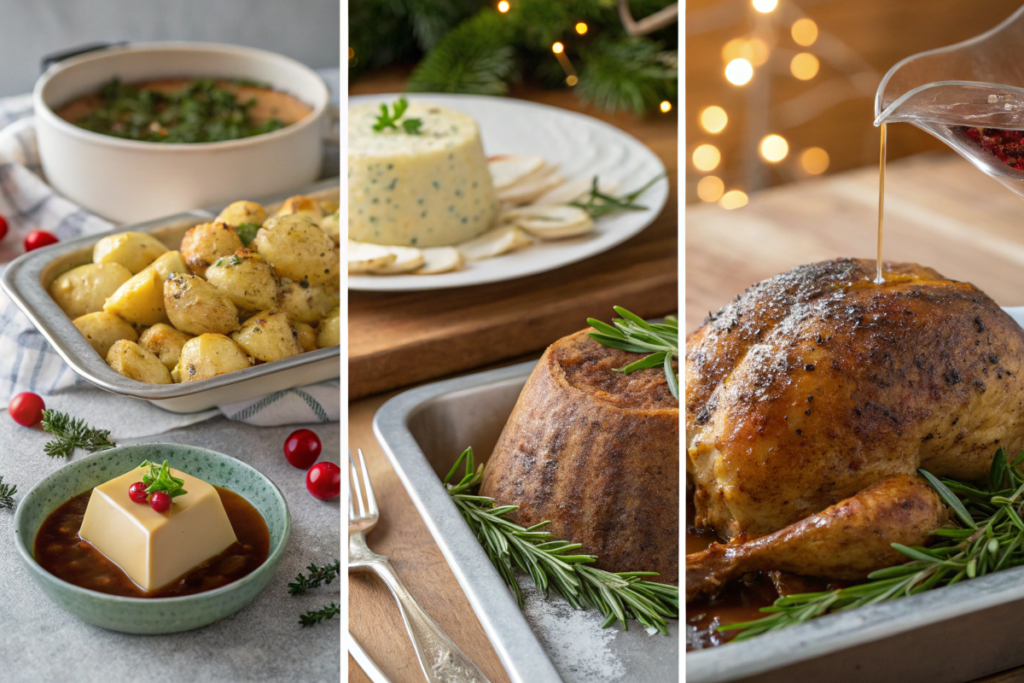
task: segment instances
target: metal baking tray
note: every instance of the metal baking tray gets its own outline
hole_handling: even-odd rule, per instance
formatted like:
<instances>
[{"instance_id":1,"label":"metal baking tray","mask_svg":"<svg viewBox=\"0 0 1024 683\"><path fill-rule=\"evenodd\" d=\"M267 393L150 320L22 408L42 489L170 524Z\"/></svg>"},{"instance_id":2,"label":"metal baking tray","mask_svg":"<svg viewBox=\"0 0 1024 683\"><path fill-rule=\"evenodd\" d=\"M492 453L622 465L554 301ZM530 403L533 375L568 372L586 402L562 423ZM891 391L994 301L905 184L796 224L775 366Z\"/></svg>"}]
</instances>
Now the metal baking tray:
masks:
<instances>
[{"instance_id":1,"label":"metal baking tray","mask_svg":"<svg viewBox=\"0 0 1024 683\"><path fill-rule=\"evenodd\" d=\"M71 268L91 262L92 246L102 237L127 231L151 233L172 249L177 249L185 232L190 228L214 218L223 207L219 206L189 211L142 223L121 226L107 233L85 236L26 253L10 263L0 278L0 286L31 321L54 349L75 372L96 386L114 393L146 400L161 408L178 413L191 413L337 377L340 373L340 347L336 346L309 352L200 381L169 385L152 385L129 379L114 371L91 346L49 294L49 286L56 277ZM339 178L332 178L286 193L256 199L273 213L287 197L296 194L306 194L322 200L337 198L340 191Z\"/></svg>"},{"instance_id":2,"label":"metal baking tray","mask_svg":"<svg viewBox=\"0 0 1024 683\"><path fill-rule=\"evenodd\" d=\"M589 672L559 668L559 658L550 656L541 642L546 634L536 634L441 483L457 457L468 445L473 447L481 462L490 454L536 361L529 362L430 384L400 394L384 404L373 419L374 432L460 584L513 683L597 681L606 680ZM610 680L635 681L679 681L679 622L670 622L670 636L648 635L640 625L632 621L629 632L603 633L608 642L605 656L616 662L617 675ZM593 635L600 635L599 618Z\"/></svg>"}]
</instances>

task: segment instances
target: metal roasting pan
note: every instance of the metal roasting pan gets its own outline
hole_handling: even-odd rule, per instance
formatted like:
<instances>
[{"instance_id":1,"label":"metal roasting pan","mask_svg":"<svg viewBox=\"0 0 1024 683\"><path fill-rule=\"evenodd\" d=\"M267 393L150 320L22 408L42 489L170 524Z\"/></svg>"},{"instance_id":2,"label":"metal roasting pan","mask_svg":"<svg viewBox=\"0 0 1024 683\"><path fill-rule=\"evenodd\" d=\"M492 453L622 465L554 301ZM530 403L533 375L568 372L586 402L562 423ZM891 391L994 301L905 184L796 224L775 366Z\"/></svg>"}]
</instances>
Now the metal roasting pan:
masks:
<instances>
[{"instance_id":1,"label":"metal roasting pan","mask_svg":"<svg viewBox=\"0 0 1024 683\"><path fill-rule=\"evenodd\" d=\"M74 267L91 262L92 246L105 235L131 231L151 233L172 249L177 249L185 232L195 225L208 221L217 215L223 206L189 211L142 223L121 226L107 233L85 236L28 252L10 263L0 278L0 286L31 321L54 349L75 372L93 384L108 391L149 401L159 407L175 413L190 413L340 376L340 346L321 349L200 381L169 385L151 385L126 378L109 367L90 345L48 293L49 286L58 275ZM305 194L321 200L338 199L340 179L332 178L286 193L256 199L272 213L290 195Z\"/></svg>"},{"instance_id":2,"label":"metal roasting pan","mask_svg":"<svg viewBox=\"0 0 1024 683\"><path fill-rule=\"evenodd\" d=\"M536 361L532 361L430 384L400 394L383 405L372 422L376 436L450 566L513 683L545 683L579 679L570 671L560 671L547 653L489 559L451 501L441 481L465 447L472 446L481 463L490 454ZM678 622L670 622L670 636L649 635L635 622L627 632L618 632L608 647L624 668L625 674L614 680L673 682L680 680Z\"/></svg>"}]
</instances>

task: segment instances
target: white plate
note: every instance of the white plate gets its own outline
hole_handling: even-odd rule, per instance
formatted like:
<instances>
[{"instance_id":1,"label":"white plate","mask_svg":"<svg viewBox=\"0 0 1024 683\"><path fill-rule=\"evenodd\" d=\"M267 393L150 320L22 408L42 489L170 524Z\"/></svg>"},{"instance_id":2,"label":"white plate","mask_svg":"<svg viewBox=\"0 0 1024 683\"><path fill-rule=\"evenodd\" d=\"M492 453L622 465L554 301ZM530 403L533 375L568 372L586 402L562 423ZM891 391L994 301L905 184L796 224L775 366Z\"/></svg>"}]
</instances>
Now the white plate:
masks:
<instances>
[{"instance_id":1,"label":"white plate","mask_svg":"<svg viewBox=\"0 0 1024 683\"><path fill-rule=\"evenodd\" d=\"M427 94L370 95L350 97L349 104L390 103L403 96L412 101L426 101L463 112L475 118L480 127L485 153L489 156L503 154L536 154L561 167L560 173L568 180L596 175L602 180L619 182L616 194L627 194L665 171L665 167L654 153L639 141L621 130L592 117L550 106L514 99L469 95ZM636 200L647 210L618 212L598 219L594 230L586 235L569 239L538 243L515 252L490 259L465 263L460 271L434 275L352 275L348 277L348 289L368 291L411 291L470 286L519 278L561 267L607 251L642 231L659 215L668 198L668 180L662 179Z\"/></svg>"}]
</instances>

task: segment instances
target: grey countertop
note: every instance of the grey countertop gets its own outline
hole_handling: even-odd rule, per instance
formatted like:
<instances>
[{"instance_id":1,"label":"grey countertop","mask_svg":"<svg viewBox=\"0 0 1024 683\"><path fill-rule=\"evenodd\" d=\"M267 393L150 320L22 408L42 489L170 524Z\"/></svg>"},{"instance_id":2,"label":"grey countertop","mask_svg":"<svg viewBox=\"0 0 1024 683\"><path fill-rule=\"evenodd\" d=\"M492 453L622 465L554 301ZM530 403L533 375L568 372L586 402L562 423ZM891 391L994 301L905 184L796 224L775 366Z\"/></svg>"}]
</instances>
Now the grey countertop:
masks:
<instances>
[{"instance_id":1,"label":"grey countertop","mask_svg":"<svg viewBox=\"0 0 1024 683\"><path fill-rule=\"evenodd\" d=\"M295 426L260 428L219 418L152 437L125 440L120 443L167 442L195 445L235 456L259 469L279 487L287 499L292 518L291 537L278 573L254 602L230 618L198 630L173 635L135 636L108 631L86 624L57 607L35 585L14 548L13 512L0 509L0 678L9 683L61 680L109 683L179 681L286 681L318 682L340 680L340 618L305 628L299 625L299 614L340 600L340 579L303 596L289 596L286 585L311 562L324 563L340 558L340 500L325 502L314 499L305 489L305 473L289 465L282 454L283 441ZM18 486L17 501L42 478L62 465L62 461L51 460L42 451L49 434L17 426L5 411L0 411L0 476ZM310 426L322 438L323 460L340 461L340 436L337 422Z\"/></svg>"}]
</instances>

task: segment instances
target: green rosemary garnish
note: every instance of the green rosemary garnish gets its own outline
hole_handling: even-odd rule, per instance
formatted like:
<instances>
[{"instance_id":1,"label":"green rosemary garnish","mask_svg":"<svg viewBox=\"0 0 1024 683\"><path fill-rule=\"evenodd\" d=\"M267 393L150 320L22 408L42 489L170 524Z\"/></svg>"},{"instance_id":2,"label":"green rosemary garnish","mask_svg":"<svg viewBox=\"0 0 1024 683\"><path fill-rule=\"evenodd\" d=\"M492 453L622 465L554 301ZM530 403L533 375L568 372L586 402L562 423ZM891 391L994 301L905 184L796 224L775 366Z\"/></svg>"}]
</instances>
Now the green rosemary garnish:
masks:
<instances>
[{"instance_id":1,"label":"green rosemary garnish","mask_svg":"<svg viewBox=\"0 0 1024 683\"><path fill-rule=\"evenodd\" d=\"M483 472L474 468L473 448L466 448L443 481L458 509L475 534L504 581L516 596L519 606L523 607L523 597L514 572L516 568L529 573L536 587L546 593L550 588L577 609L594 607L605 616L604 629L618 621L626 631L628 620L636 620L646 627L654 627L667 636L667 619L678 619L678 587L646 581L644 577L657 576L655 572L634 572L612 573L588 566L598 559L592 555L572 554L582 545L552 539L552 534L541 529L548 525L548 520L525 529L503 517L518 509L516 505L496 507L492 498L476 495ZM464 474L458 483L450 483L459 467L464 464Z\"/></svg>"},{"instance_id":2,"label":"green rosemary garnish","mask_svg":"<svg viewBox=\"0 0 1024 683\"><path fill-rule=\"evenodd\" d=\"M43 430L53 434L55 438L45 444L44 451L48 456L69 458L77 447L91 452L106 450L117 445L109 439L109 430L101 430L90 427L81 419L70 417L68 414L53 410L43 410L42 425Z\"/></svg>"},{"instance_id":3,"label":"green rosemary garnish","mask_svg":"<svg viewBox=\"0 0 1024 683\"><path fill-rule=\"evenodd\" d=\"M261 227L261 225L256 223L243 223L235 228L238 235L243 245L248 246L254 240L257 233Z\"/></svg>"},{"instance_id":4,"label":"green rosemary garnish","mask_svg":"<svg viewBox=\"0 0 1024 683\"><path fill-rule=\"evenodd\" d=\"M292 595L297 595L304 594L311 589L316 588L323 584L329 585L340 573L340 560L335 560L334 563L318 566L314 563L309 564L306 570L310 573L308 577L301 573L297 575L296 579L288 584L288 592Z\"/></svg>"},{"instance_id":5,"label":"green rosemary garnish","mask_svg":"<svg viewBox=\"0 0 1024 683\"><path fill-rule=\"evenodd\" d=\"M839 612L922 592L1024 564L1024 474L1020 468L1024 450L1009 464L1004 449L999 449L993 459L987 484L984 488L951 479L940 480L925 470L918 470L954 513L961 527L937 529L932 535L940 540L928 547L909 547L894 543L892 547L909 558L910 562L872 572L865 583L829 591L782 596L771 606L760 610L770 615L755 620L718 627L718 631L741 631L734 640L741 640L802 623L827 613Z\"/></svg>"},{"instance_id":6,"label":"green rosemary garnish","mask_svg":"<svg viewBox=\"0 0 1024 683\"><path fill-rule=\"evenodd\" d=\"M312 626L333 618L340 613L340 608L336 603L332 602L320 610L307 612L300 615L300 623L303 627Z\"/></svg>"},{"instance_id":7,"label":"green rosemary garnish","mask_svg":"<svg viewBox=\"0 0 1024 683\"><path fill-rule=\"evenodd\" d=\"M377 116L377 121L373 127L374 131L381 132L387 128L398 130L397 122L404 114L408 107L408 101L404 98L399 98L394 104L390 113L386 104L380 104L381 114ZM417 118L403 120L400 124L406 133L412 135L420 135L420 127L424 124L421 119Z\"/></svg>"},{"instance_id":8,"label":"green rosemary garnish","mask_svg":"<svg viewBox=\"0 0 1024 683\"><path fill-rule=\"evenodd\" d=\"M597 331L589 333L590 337L604 345L634 353L649 354L637 361L617 370L625 375L641 369L662 366L672 395L679 399L678 379L673 362L679 359L678 320L673 316L666 316L664 324L652 324L621 307L617 306L613 308L622 318L613 319L613 326L589 317L587 321Z\"/></svg>"},{"instance_id":9,"label":"green rosemary garnish","mask_svg":"<svg viewBox=\"0 0 1024 683\"><path fill-rule=\"evenodd\" d=\"M183 488L184 480L171 476L169 463L166 459L160 466L146 460L138 467L149 467L148 472L143 475L143 482L146 486L146 493L150 494L161 491L166 493L172 498L188 494Z\"/></svg>"},{"instance_id":10,"label":"green rosemary garnish","mask_svg":"<svg viewBox=\"0 0 1024 683\"><path fill-rule=\"evenodd\" d=\"M654 184L666 175L660 174L632 193L618 197L601 192L598 188L598 176L593 178L591 189L586 199L570 202L570 205L580 208L588 212L592 218L597 218L613 212L626 210L631 211L646 210L648 207L634 203L636 199Z\"/></svg>"},{"instance_id":11,"label":"green rosemary garnish","mask_svg":"<svg viewBox=\"0 0 1024 683\"><path fill-rule=\"evenodd\" d=\"M13 497L17 490L17 485L7 484L3 483L3 476L0 475L0 509L14 509L14 497Z\"/></svg>"}]
</instances>

